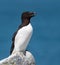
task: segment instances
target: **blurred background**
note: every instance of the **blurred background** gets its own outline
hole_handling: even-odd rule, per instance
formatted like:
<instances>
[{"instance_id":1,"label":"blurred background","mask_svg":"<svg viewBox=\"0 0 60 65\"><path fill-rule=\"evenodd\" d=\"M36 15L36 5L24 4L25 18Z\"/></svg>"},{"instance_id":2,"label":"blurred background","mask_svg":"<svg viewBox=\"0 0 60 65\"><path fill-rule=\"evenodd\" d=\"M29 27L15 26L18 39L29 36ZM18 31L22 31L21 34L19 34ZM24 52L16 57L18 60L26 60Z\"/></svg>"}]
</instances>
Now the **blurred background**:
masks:
<instances>
[{"instance_id":1,"label":"blurred background","mask_svg":"<svg viewBox=\"0 0 60 65\"><path fill-rule=\"evenodd\" d=\"M33 35L29 44L27 48L27 50L29 50L34 56L36 61L36 65L60 65L60 0L0 0L0 60L9 56L10 49L12 41L11 41L13 33L15 32L19 25L20 25L21 21L20 16L21 18L21 13L25 11L32 11L37 12L37 15L33 18L31 20L32 25L34 29Z\"/></svg>"}]
</instances>

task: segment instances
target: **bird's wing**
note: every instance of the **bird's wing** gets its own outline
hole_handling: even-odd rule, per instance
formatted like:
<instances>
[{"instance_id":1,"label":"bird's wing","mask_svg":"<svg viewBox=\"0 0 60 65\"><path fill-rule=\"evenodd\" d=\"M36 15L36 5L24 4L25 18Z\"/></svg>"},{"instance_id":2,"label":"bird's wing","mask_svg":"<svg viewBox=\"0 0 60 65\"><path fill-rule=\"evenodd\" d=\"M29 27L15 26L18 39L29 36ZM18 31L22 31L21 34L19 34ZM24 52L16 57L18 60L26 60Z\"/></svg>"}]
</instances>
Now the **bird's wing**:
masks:
<instances>
[{"instance_id":1,"label":"bird's wing","mask_svg":"<svg viewBox=\"0 0 60 65\"><path fill-rule=\"evenodd\" d=\"M11 54L14 48L14 43L15 37L17 33L17 30L13 35L12 39L12 43L10 51L10 55Z\"/></svg>"}]
</instances>

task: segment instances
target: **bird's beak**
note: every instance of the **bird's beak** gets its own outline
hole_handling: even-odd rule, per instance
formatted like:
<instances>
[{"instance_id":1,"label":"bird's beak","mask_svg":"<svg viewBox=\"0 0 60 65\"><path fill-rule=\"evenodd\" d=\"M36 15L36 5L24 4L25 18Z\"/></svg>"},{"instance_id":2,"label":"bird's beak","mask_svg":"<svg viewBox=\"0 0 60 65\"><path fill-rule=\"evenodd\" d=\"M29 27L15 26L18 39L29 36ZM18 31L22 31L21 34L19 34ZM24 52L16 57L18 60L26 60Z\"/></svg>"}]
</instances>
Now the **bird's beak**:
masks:
<instances>
[{"instance_id":1,"label":"bird's beak","mask_svg":"<svg viewBox=\"0 0 60 65\"><path fill-rule=\"evenodd\" d=\"M32 17L36 16L36 14L38 13L34 12L32 13Z\"/></svg>"}]
</instances>

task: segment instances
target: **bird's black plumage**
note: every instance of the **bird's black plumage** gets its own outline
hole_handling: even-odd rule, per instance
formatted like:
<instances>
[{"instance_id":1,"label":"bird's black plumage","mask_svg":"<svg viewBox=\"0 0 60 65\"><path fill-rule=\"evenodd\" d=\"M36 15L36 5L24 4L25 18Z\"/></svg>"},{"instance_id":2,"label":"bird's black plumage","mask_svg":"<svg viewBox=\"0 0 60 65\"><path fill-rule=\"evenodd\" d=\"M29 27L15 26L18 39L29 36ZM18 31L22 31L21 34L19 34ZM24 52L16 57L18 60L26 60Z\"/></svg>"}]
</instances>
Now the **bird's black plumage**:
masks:
<instances>
[{"instance_id":1,"label":"bird's black plumage","mask_svg":"<svg viewBox=\"0 0 60 65\"><path fill-rule=\"evenodd\" d=\"M18 27L17 31L13 34L12 41L11 49L10 50L10 54L13 52L14 48L15 37L18 32L18 30L21 30L19 29L29 24L30 22L31 17L33 17L35 13L33 12L23 12L21 17L22 21L22 24Z\"/></svg>"},{"instance_id":2,"label":"bird's black plumage","mask_svg":"<svg viewBox=\"0 0 60 65\"><path fill-rule=\"evenodd\" d=\"M12 45L10 50L10 54L11 54L14 48L14 45L15 37L17 33L19 29L23 27L23 25L20 25L17 30L16 32L14 32L12 39Z\"/></svg>"}]
</instances>

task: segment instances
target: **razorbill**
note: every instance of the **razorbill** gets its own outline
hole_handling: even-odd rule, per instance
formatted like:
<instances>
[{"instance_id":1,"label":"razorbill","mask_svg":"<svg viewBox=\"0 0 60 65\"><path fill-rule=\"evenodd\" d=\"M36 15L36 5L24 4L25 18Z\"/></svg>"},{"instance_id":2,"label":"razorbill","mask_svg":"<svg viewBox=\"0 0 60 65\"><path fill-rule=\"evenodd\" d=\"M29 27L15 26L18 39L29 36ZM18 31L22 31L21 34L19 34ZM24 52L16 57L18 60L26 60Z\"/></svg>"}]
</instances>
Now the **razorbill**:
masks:
<instances>
[{"instance_id":1,"label":"razorbill","mask_svg":"<svg viewBox=\"0 0 60 65\"><path fill-rule=\"evenodd\" d=\"M27 11L28 12L23 12L21 18L22 22L20 26L19 26L17 30L13 35L12 39L12 43L11 47L10 54L16 52L16 51L20 52L24 52L25 51L28 44L32 35L33 29L31 24L30 19L35 16L35 12L31 12Z\"/></svg>"}]
</instances>

